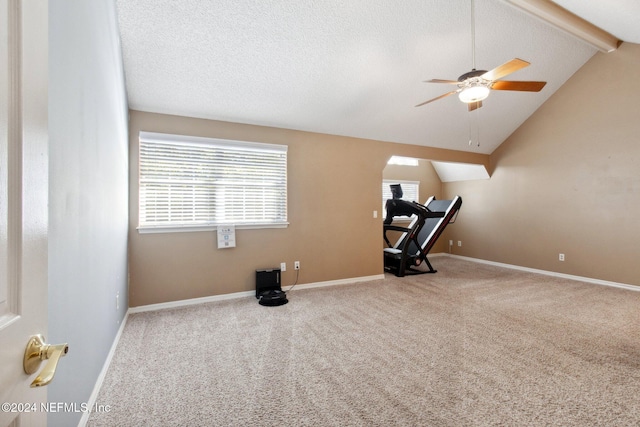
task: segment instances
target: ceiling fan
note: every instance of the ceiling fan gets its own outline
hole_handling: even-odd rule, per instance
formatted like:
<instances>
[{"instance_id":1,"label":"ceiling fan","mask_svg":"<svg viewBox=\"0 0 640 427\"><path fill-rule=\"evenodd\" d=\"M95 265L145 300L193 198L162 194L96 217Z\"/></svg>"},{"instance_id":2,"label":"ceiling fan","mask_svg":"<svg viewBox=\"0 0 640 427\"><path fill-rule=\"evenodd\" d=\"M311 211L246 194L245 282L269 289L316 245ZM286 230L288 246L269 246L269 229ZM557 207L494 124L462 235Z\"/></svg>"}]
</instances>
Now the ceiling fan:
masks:
<instances>
[{"instance_id":1,"label":"ceiling fan","mask_svg":"<svg viewBox=\"0 0 640 427\"><path fill-rule=\"evenodd\" d=\"M471 0L472 54L472 70L461 75L457 81L451 80L435 79L424 81L428 83L441 83L457 85L457 89L416 105L418 107L446 97L457 93L461 101L468 104L469 111L473 111L482 106L482 100L487 98L491 90L525 91L530 92L538 92L545 86L546 82L536 81L504 81L500 79L512 73L530 65L530 63L521 59L516 58L489 71L483 70L476 70L475 65L475 33L474 10L474 0Z\"/></svg>"}]
</instances>

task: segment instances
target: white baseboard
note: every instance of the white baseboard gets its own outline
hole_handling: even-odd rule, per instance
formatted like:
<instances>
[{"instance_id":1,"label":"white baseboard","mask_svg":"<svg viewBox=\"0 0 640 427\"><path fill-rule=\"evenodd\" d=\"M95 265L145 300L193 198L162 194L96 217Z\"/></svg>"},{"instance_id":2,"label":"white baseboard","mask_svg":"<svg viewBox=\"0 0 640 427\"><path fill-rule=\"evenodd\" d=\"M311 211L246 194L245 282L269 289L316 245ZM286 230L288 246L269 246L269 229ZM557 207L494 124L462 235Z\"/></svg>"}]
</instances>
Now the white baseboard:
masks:
<instances>
[{"instance_id":1,"label":"white baseboard","mask_svg":"<svg viewBox=\"0 0 640 427\"><path fill-rule=\"evenodd\" d=\"M467 260L473 262L496 266L528 272L536 273L551 276L595 284L619 288L634 291L640 291L640 286L591 278L587 277L572 275L550 271L531 268L497 262L474 258L451 254L445 254L450 257Z\"/></svg>"},{"instance_id":2,"label":"white baseboard","mask_svg":"<svg viewBox=\"0 0 640 427\"><path fill-rule=\"evenodd\" d=\"M91 394L87 402L87 406L90 408L94 408L97 400L98 395L116 350L118 344L121 337L127 321L129 313L129 309L125 314L119 329L115 337L101 371L97 379ZM78 424L78 427L84 427L88 421L92 412L88 411L84 412Z\"/></svg>"},{"instance_id":3,"label":"white baseboard","mask_svg":"<svg viewBox=\"0 0 640 427\"><path fill-rule=\"evenodd\" d=\"M359 282L378 280L384 279L384 274L378 274L380 275L365 276L354 278L342 279L320 282L306 284L296 285L294 289L305 289L321 287L341 285L351 284Z\"/></svg>"},{"instance_id":4,"label":"white baseboard","mask_svg":"<svg viewBox=\"0 0 640 427\"><path fill-rule=\"evenodd\" d=\"M255 297L255 291L244 291L234 293L197 298L146 305L129 308L128 313L135 313L160 310L165 309L181 307L218 301L233 299L248 297L250 296ZM360 277L327 281L296 285L294 289L303 289L330 286L349 284L359 282L384 279L384 274L378 274L380 275L364 276Z\"/></svg>"},{"instance_id":5,"label":"white baseboard","mask_svg":"<svg viewBox=\"0 0 640 427\"><path fill-rule=\"evenodd\" d=\"M219 295L197 298L167 302L163 303L152 304L128 308L130 313L135 313L160 310L181 307L200 304L224 300L241 298L249 296L255 296L255 291L244 291L235 293Z\"/></svg>"}]
</instances>

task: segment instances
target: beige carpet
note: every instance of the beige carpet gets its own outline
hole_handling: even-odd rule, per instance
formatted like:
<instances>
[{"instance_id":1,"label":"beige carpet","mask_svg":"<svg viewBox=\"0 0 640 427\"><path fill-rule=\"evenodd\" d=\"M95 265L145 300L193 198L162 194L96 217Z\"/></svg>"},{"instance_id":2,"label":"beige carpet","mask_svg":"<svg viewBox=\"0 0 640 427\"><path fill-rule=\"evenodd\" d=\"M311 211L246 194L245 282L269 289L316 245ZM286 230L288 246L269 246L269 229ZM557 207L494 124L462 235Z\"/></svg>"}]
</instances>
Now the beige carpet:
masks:
<instances>
[{"instance_id":1,"label":"beige carpet","mask_svg":"<svg viewBox=\"0 0 640 427\"><path fill-rule=\"evenodd\" d=\"M96 403L112 406L109 413L92 414L88 426L552 426L640 426L640 293L495 267L442 256L432 261L438 273L322 288L293 290L289 304L279 307L262 307L252 297L178 309L131 314Z\"/></svg>"}]
</instances>

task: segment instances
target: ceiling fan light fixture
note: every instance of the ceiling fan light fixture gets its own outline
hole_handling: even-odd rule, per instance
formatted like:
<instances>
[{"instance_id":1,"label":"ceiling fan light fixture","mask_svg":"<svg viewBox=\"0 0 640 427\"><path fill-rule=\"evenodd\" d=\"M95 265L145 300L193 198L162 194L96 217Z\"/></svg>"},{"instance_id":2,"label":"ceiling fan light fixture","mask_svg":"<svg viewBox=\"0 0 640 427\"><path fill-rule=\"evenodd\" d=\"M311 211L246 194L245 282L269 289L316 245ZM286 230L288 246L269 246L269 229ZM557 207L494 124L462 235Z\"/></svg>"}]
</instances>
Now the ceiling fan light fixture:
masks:
<instances>
[{"instance_id":1,"label":"ceiling fan light fixture","mask_svg":"<svg viewBox=\"0 0 640 427\"><path fill-rule=\"evenodd\" d=\"M490 92L489 87L481 84L475 84L477 85L468 86L463 89L459 94L459 98L462 102L467 103L472 103L476 102L481 101L487 98Z\"/></svg>"}]
</instances>

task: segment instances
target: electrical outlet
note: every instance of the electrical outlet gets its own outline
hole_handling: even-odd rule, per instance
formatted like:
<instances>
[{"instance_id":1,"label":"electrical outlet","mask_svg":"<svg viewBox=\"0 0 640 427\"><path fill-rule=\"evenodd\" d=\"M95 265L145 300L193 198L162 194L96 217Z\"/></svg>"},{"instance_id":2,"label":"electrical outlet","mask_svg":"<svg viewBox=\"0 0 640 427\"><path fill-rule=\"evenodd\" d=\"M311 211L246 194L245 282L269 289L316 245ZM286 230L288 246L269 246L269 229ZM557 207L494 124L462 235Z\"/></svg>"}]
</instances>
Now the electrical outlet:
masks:
<instances>
[{"instance_id":1,"label":"electrical outlet","mask_svg":"<svg viewBox=\"0 0 640 427\"><path fill-rule=\"evenodd\" d=\"M449 246L453 246L453 240L449 240Z\"/></svg>"},{"instance_id":2,"label":"electrical outlet","mask_svg":"<svg viewBox=\"0 0 640 427\"><path fill-rule=\"evenodd\" d=\"M119 292L117 292L116 297L116 311L119 310Z\"/></svg>"},{"instance_id":3,"label":"electrical outlet","mask_svg":"<svg viewBox=\"0 0 640 427\"><path fill-rule=\"evenodd\" d=\"M462 241L458 240L460 241L457 241L457 246L460 247L462 246Z\"/></svg>"},{"instance_id":4,"label":"electrical outlet","mask_svg":"<svg viewBox=\"0 0 640 427\"><path fill-rule=\"evenodd\" d=\"M559 261L565 261L565 254L561 253L559 255Z\"/></svg>"},{"instance_id":5,"label":"electrical outlet","mask_svg":"<svg viewBox=\"0 0 640 427\"><path fill-rule=\"evenodd\" d=\"M280 268L281 272L285 272L286 270L286 264L287 263L283 262L280 264Z\"/></svg>"},{"instance_id":6,"label":"electrical outlet","mask_svg":"<svg viewBox=\"0 0 640 427\"><path fill-rule=\"evenodd\" d=\"M294 269L296 270L300 270L300 263L299 261L295 261L294 264Z\"/></svg>"},{"instance_id":7,"label":"electrical outlet","mask_svg":"<svg viewBox=\"0 0 640 427\"><path fill-rule=\"evenodd\" d=\"M373 212L373 218L375 218L373 219L378 218L378 212L379 211L375 210Z\"/></svg>"}]
</instances>

